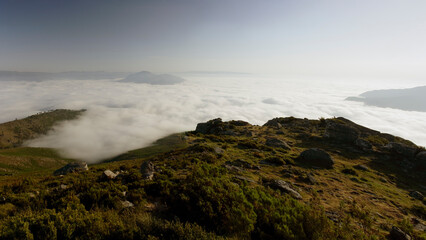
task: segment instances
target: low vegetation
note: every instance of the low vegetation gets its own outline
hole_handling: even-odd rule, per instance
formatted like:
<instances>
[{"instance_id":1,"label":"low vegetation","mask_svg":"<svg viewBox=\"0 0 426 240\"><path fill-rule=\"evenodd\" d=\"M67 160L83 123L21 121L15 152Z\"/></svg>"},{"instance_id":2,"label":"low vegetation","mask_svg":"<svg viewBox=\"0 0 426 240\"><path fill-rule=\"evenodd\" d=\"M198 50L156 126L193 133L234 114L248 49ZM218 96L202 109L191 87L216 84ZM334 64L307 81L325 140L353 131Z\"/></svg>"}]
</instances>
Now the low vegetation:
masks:
<instances>
[{"instance_id":1,"label":"low vegetation","mask_svg":"<svg viewBox=\"0 0 426 240\"><path fill-rule=\"evenodd\" d=\"M26 175L7 176L0 179L10 179L0 189L0 239L383 239L390 238L391 227L396 227L415 239L426 239L425 228L425 201L411 197L410 193L415 190L421 194L425 176L420 168L402 168L399 156L376 141L371 149L363 149L355 144L338 142L329 131L330 119L314 120L283 118L261 127L238 121L224 123L218 120L213 124L197 127L197 131L174 135L159 141L155 145L126 153L106 162L89 166L89 170L72 173L62 176L52 176L53 170L40 173L37 177ZM300 152L313 147L322 149L330 154L334 163L332 168L319 168L302 163L299 158ZM14 156L18 155L24 159L37 156L57 158L54 152L41 149L18 149L8 149L3 155ZM277 144L265 145L268 139ZM344 120L338 119L338 124L347 124ZM410 144L407 140L400 141L405 144ZM406 145L417 149L415 145Z\"/></svg>"}]
</instances>

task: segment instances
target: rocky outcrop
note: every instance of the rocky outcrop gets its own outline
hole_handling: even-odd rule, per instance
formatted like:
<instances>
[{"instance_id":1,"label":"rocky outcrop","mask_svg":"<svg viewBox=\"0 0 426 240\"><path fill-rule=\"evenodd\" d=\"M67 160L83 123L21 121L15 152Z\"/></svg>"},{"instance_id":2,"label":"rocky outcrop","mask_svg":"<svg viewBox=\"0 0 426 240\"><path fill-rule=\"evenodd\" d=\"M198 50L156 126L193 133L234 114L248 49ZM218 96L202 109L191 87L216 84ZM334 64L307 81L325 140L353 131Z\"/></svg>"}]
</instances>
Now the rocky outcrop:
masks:
<instances>
[{"instance_id":1,"label":"rocky outcrop","mask_svg":"<svg viewBox=\"0 0 426 240\"><path fill-rule=\"evenodd\" d=\"M285 142L279 139L275 138L267 138L266 142L265 143L267 146L281 148L288 150L290 149L290 146Z\"/></svg>"},{"instance_id":2,"label":"rocky outcrop","mask_svg":"<svg viewBox=\"0 0 426 240\"><path fill-rule=\"evenodd\" d=\"M284 181L279 179L274 179L276 180L271 180L266 182L265 184L270 187L274 189L277 189L285 193L289 194L293 197L297 199L302 199L302 197L297 191L292 188L290 184Z\"/></svg>"},{"instance_id":3,"label":"rocky outcrop","mask_svg":"<svg viewBox=\"0 0 426 240\"><path fill-rule=\"evenodd\" d=\"M70 163L59 169L58 169L53 173L55 176L60 175L65 175L69 173L85 171L89 170L86 162L72 162L74 163Z\"/></svg>"},{"instance_id":4,"label":"rocky outcrop","mask_svg":"<svg viewBox=\"0 0 426 240\"><path fill-rule=\"evenodd\" d=\"M372 150L373 145L368 141L360 138L359 138L355 140L355 145L359 148L364 151L367 151Z\"/></svg>"},{"instance_id":5,"label":"rocky outcrop","mask_svg":"<svg viewBox=\"0 0 426 240\"><path fill-rule=\"evenodd\" d=\"M333 168L334 162L332 158L328 153L323 150L315 148L311 148L302 152L299 156L297 160L302 163L310 165L316 167L325 168L329 168L327 169Z\"/></svg>"},{"instance_id":6,"label":"rocky outcrop","mask_svg":"<svg viewBox=\"0 0 426 240\"><path fill-rule=\"evenodd\" d=\"M348 143L354 143L358 138L360 134L359 130L353 127L338 122L337 120L333 119L327 119L326 122L326 127L324 135L324 137L334 141Z\"/></svg>"},{"instance_id":7,"label":"rocky outcrop","mask_svg":"<svg viewBox=\"0 0 426 240\"><path fill-rule=\"evenodd\" d=\"M142 177L147 180L152 180L154 176L155 170L155 165L150 161L144 161L146 162L142 163L141 168Z\"/></svg>"},{"instance_id":8,"label":"rocky outcrop","mask_svg":"<svg viewBox=\"0 0 426 240\"><path fill-rule=\"evenodd\" d=\"M110 180L115 178L119 175L115 173L110 170L105 170L102 175L102 179L106 180Z\"/></svg>"},{"instance_id":9,"label":"rocky outcrop","mask_svg":"<svg viewBox=\"0 0 426 240\"><path fill-rule=\"evenodd\" d=\"M227 135L235 136L242 135L251 135L253 134L249 131L245 130L245 131L240 132L235 128L238 127L251 125L247 122L243 121L235 121L223 122L221 118L217 118L212 120L211 120L204 123L198 123L195 131L198 133L206 134Z\"/></svg>"},{"instance_id":10,"label":"rocky outcrop","mask_svg":"<svg viewBox=\"0 0 426 240\"><path fill-rule=\"evenodd\" d=\"M415 156L417 149L417 148L400 143L396 142L391 142L385 146L386 150L387 148L391 153L400 155L405 157L409 159L413 159Z\"/></svg>"}]
</instances>

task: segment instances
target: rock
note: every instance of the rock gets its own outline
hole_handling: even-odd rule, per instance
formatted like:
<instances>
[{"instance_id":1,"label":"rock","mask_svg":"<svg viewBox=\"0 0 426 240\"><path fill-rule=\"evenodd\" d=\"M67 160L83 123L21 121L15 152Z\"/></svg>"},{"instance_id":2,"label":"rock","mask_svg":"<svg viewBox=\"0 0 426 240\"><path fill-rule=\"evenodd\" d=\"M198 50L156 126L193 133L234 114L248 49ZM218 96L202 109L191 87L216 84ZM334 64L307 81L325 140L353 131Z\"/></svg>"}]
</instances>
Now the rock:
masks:
<instances>
[{"instance_id":1,"label":"rock","mask_svg":"<svg viewBox=\"0 0 426 240\"><path fill-rule=\"evenodd\" d=\"M219 147L215 147L214 150L215 153L218 154L223 154L224 153L224 149L223 149Z\"/></svg>"},{"instance_id":2,"label":"rock","mask_svg":"<svg viewBox=\"0 0 426 240\"><path fill-rule=\"evenodd\" d=\"M248 169L252 169L253 167L250 163L246 161L241 159L238 159L232 162L228 161L226 163L227 165L231 165L239 167L247 168Z\"/></svg>"},{"instance_id":3,"label":"rock","mask_svg":"<svg viewBox=\"0 0 426 240\"><path fill-rule=\"evenodd\" d=\"M224 165L226 169L232 172L238 172L245 171L241 168L236 166L226 164Z\"/></svg>"},{"instance_id":4,"label":"rock","mask_svg":"<svg viewBox=\"0 0 426 240\"><path fill-rule=\"evenodd\" d=\"M359 138L357 140L356 138L355 145L358 147L362 150L364 151L368 151L372 149L372 145L369 141Z\"/></svg>"},{"instance_id":5,"label":"rock","mask_svg":"<svg viewBox=\"0 0 426 240\"><path fill-rule=\"evenodd\" d=\"M409 159L413 159L417 150L417 148L405 145L405 144L395 142L391 142L384 147L389 150L391 153L401 155Z\"/></svg>"},{"instance_id":6,"label":"rock","mask_svg":"<svg viewBox=\"0 0 426 240\"><path fill-rule=\"evenodd\" d=\"M307 173L307 178L306 178L309 183L312 184L316 184L317 182L316 178L314 177L312 173Z\"/></svg>"},{"instance_id":7,"label":"rock","mask_svg":"<svg viewBox=\"0 0 426 240\"><path fill-rule=\"evenodd\" d=\"M88 169L87 163L83 162L72 162L74 163L70 163L61 168L56 170L53 174L56 176L61 175L65 175L69 173L84 171L87 171Z\"/></svg>"},{"instance_id":8,"label":"rock","mask_svg":"<svg viewBox=\"0 0 426 240\"><path fill-rule=\"evenodd\" d=\"M234 178L240 180L252 183L254 183L256 182L252 179L247 177L241 176L234 176Z\"/></svg>"},{"instance_id":9,"label":"rock","mask_svg":"<svg viewBox=\"0 0 426 240\"><path fill-rule=\"evenodd\" d=\"M326 127L324 135L324 137L328 138L335 141L347 143L354 143L358 138L360 133L359 132L356 128L340 123L337 122L337 120L331 119L327 119L326 122Z\"/></svg>"},{"instance_id":10,"label":"rock","mask_svg":"<svg viewBox=\"0 0 426 240\"><path fill-rule=\"evenodd\" d=\"M333 168L334 162L334 161L328 153L320 149L315 148L311 148L311 149L306 150L301 153L298 158L299 161L303 163L308 164L312 166L323 168L327 168L329 169Z\"/></svg>"},{"instance_id":11,"label":"rock","mask_svg":"<svg viewBox=\"0 0 426 240\"><path fill-rule=\"evenodd\" d=\"M279 119L277 118L273 118L275 119L270 120L266 123L263 125L266 126L276 128L282 128L282 126L279 122Z\"/></svg>"},{"instance_id":12,"label":"rock","mask_svg":"<svg viewBox=\"0 0 426 240\"><path fill-rule=\"evenodd\" d=\"M265 143L267 146L274 147L282 148L288 150L290 149L290 146L285 142L279 139L275 138L268 138Z\"/></svg>"},{"instance_id":13,"label":"rock","mask_svg":"<svg viewBox=\"0 0 426 240\"><path fill-rule=\"evenodd\" d=\"M411 240L411 237L400 229L398 227L394 226L393 226L390 232L390 234L389 236L391 240Z\"/></svg>"},{"instance_id":14,"label":"rock","mask_svg":"<svg viewBox=\"0 0 426 240\"><path fill-rule=\"evenodd\" d=\"M155 170L155 165L150 161L144 161L146 162L142 163L141 168L142 177L147 180L152 180L154 176Z\"/></svg>"},{"instance_id":15,"label":"rock","mask_svg":"<svg viewBox=\"0 0 426 240\"><path fill-rule=\"evenodd\" d=\"M221 126L223 123L221 118L217 118L212 120L205 122L207 123L198 123L195 131L199 133L206 134L211 134L217 132L219 129L219 131L223 131L223 127L222 129Z\"/></svg>"},{"instance_id":16,"label":"rock","mask_svg":"<svg viewBox=\"0 0 426 240\"><path fill-rule=\"evenodd\" d=\"M423 194L418 191L413 191L409 193L409 197L410 196L421 201L425 198L424 197Z\"/></svg>"},{"instance_id":17,"label":"rock","mask_svg":"<svg viewBox=\"0 0 426 240\"><path fill-rule=\"evenodd\" d=\"M362 164L358 164L360 165L355 165L354 168L360 170L365 171L369 171L369 168L366 166Z\"/></svg>"},{"instance_id":18,"label":"rock","mask_svg":"<svg viewBox=\"0 0 426 240\"><path fill-rule=\"evenodd\" d=\"M236 126L247 126L251 124L245 121L239 120L232 120L228 122L230 123L229 124Z\"/></svg>"},{"instance_id":19,"label":"rock","mask_svg":"<svg viewBox=\"0 0 426 240\"><path fill-rule=\"evenodd\" d=\"M302 199L302 197L297 191L292 188L291 188L290 184L282 180L277 179L266 182L266 185L274 189L277 189L285 193L289 194L293 197L297 199Z\"/></svg>"},{"instance_id":20,"label":"rock","mask_svg":"<svg viewBox=\"0 0 426 240\"><path fill-rule=\"evenodd\" d=\"M121 201L122 207L125 208L129 208L134 207L134 204L129 201L125 200L127 201Z\"/></svg>"},{"instance_id":21,"label":"rock","mask_svg":"<svg viewBox=\"0 0 426 240\"><path fill-rule=\"evenodd\" d=\"M420 167L426 170L426 151L421 151L423 152L418 153L415 158L415 162L414 160L416 166Z\"/></svg>"},{"instance_id":22,"label":"rock","mask_svg":"<svg viewBox=\"0 0 426 240\"><path fill-rule=\"evenodd\" d=\"M115 173L110 170L105 170L103 173L102 178L108 180L110 180L115 178L119 175Z\"/></svg>"},{"instance_id":23,"label":"rock","mask_svg":"<svg viewBox=\"0 0 426 240\"><path fill-rule=\"evenodd\" d=\"M59 188L63 190L67 189L69 187L67 185L63 184L61 184Z\"/></svg>"}]
</instances>

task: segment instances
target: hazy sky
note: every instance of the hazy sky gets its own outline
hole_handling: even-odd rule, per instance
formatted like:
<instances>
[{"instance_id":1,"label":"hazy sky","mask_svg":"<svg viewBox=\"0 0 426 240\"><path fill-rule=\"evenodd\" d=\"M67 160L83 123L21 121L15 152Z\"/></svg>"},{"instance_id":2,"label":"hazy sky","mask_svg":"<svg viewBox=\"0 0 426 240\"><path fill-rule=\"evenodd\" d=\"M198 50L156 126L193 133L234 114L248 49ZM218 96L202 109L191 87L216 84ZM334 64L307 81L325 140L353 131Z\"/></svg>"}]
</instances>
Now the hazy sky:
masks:
<instances>
[{"instance_id":1,"label":"hazy sky","mask_svg":"<svg viewBox=\"0 0 426 240\"><path fill-rule=\"evenodd\" d=\"M94 70L119 71L133 71L148 70L160 72L187 71L229 71L298 74L312 74L426 77L426 1L359 0L355 1L335 0L326 1L312 0L277 1L273 0L169 0L134 1L102 0L53 0L49 1L33 0L0 0L0 70L41 71Z\"/></svg>"}]
</instances>

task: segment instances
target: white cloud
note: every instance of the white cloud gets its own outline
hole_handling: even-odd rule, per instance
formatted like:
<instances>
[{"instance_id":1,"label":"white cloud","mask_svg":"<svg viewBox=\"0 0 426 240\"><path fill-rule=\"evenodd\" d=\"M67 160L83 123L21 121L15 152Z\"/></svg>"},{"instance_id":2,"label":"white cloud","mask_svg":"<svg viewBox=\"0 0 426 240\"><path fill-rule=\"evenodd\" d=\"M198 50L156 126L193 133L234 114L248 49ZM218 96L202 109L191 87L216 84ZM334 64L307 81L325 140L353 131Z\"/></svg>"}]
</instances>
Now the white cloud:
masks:
<instances>
[{"instance_id":1,"label":"white cloud","mask_svg":"<svg viewBox=\"0 0 426 240\"><path fill-rule=\"evenodd\" d=\"M303 79L288 79L248 77L185 77L188 81L181 84L170 86L159 86L131 83L121 83L108 80L102 81L48 81L32 83L24 82L0 82L0 122L29 115L47 107L78 109L85 108L89 109L79 120L66 122L58 126L48 135L29 142L31 146L59 148L64 156L95 162L129 150L149 145L159 138L175 132L195 129L197 123L218 117L228 120L235 119L245 120L255 124L262 124L273 117L290 116L312 118L342 116L365 126L409 139L420 145L426 145L425 123L426 113L416 112L407 112L399 110L365 106L360 102L343 101L348 96L354 96L371 89L397 87L400 83L357 81L346 82ZM275 104L264 104L265 99L272 99Z\"/></svg>"}]
</instances>

